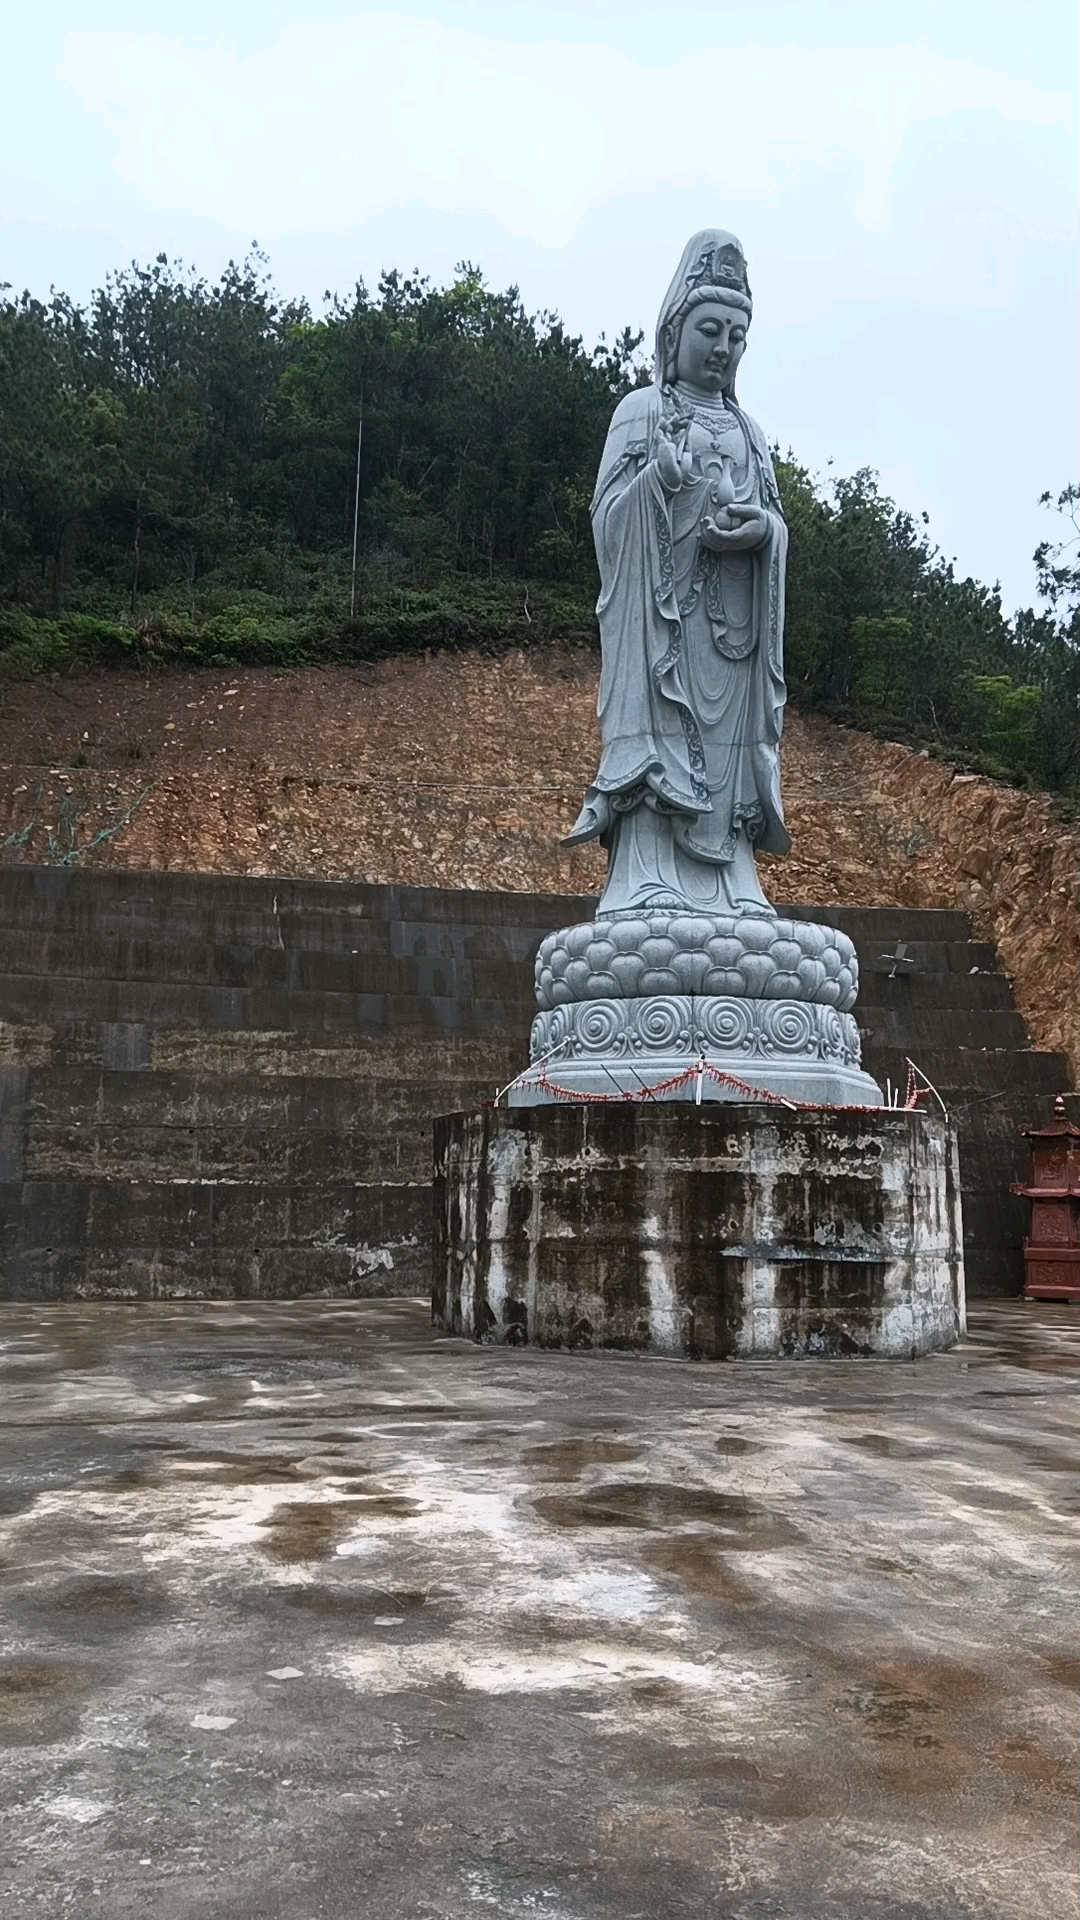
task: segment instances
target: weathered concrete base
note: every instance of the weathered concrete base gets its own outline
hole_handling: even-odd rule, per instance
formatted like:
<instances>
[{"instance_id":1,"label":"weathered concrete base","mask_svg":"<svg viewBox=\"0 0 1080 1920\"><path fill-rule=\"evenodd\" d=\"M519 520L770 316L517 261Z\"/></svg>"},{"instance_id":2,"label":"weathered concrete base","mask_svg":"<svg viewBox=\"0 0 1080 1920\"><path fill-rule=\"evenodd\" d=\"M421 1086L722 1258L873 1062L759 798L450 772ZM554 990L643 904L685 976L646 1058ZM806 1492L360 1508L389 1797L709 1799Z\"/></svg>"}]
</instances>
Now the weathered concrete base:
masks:
<instances>
[{"instance_id":1,"label":"weathered concrete base","mask_svg":"<svg viewBox=\"0 0 1080 1920\"><path fill-rule=\"evenodd\" d=\"M953 1345L964 1326L963 1246L955 1134L941 1115L884 1109L877 1115L837 1108L809 1114L755 1105L627 1104L600 1107L578 1104L445 1115L435 1122L434 1320L478 1340L558 1347L610 1347L705 1359L856 1354L906 1358Z\"/></svg>"}]
</instances>

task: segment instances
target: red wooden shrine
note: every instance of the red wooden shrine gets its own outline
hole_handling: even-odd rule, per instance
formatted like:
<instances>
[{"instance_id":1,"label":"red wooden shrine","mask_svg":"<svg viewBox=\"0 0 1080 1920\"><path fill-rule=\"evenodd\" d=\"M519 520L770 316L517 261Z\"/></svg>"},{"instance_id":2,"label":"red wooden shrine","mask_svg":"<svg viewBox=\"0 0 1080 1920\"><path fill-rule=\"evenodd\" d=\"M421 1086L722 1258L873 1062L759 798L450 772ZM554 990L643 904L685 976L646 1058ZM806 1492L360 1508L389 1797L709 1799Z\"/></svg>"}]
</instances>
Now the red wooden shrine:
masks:
<instances>
[{"instance_id":1,"label":"red wooden shrine","mask_svg":"<svg viewBox=\"0 0 1080 1920\"><path fill-rule=\"evenodd\" d=\"M1024 1298L1080 1301L1080 1128L1067 1119L1062 1095L1055 1098L1053 1119L1043 1128L1022 1130L1032 1143L1033 1169L1031 1184L1013 1184L1012 1191L1031 1199L1030 1233L1024 1243L1025 1277Z\"/></svg>"}]
</instances>

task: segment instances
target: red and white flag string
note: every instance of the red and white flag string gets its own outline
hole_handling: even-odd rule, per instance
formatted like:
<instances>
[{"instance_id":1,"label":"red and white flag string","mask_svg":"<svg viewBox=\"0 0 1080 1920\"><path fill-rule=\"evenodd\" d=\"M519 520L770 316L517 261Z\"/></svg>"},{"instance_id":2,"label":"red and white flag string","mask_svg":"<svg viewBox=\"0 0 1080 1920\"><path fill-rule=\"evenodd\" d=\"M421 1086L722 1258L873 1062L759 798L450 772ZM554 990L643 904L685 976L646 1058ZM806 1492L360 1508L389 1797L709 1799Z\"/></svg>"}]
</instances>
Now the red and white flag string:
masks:
<instances>
[{"instance_id":1,"label":"red and white flag string","mask_svg":"<svg viewBox=\"0 0 1080 1920\"><path fill-rule=\"evenodd\" d=\"M819 1103L792 1100L759 1086L755 1086L703 1060L677 1074L650 1086L643 1084L638 1088L611 1093L579 1091L562 1086L550 1078L543 1063L522 1075L517 1084L531 1086L558 1100L582 1104L608 1104L654 1100L696 1083L697 1098L700 1105L703 1078L708 1078L747 1097L750 1101L761 1101L798 1111L822 1111ZM908 1062L907 1086L902 1110L913 1111L933 1090L929 1085L919 1086L916 1080L916 1069ZM882 1107L857 1106L845 1107L846 1111L880 1114Z\"/></svg>"}]
</instances>

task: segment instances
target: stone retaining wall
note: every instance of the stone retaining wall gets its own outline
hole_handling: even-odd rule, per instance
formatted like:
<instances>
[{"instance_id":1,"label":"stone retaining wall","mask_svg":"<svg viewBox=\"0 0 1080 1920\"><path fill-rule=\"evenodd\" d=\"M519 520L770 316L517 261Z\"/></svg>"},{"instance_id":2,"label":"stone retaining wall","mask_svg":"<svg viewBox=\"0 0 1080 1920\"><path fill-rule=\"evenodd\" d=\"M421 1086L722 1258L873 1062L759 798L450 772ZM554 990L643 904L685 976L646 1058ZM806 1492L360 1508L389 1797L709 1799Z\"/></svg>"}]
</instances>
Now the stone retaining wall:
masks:
<instances>
[{"instance_id":1,"label":"stone retaining wall","mask_svg":"<svg viewBox=\"0 0 1080 1920\"><path fill-rule=\"evenodd\" d=\"M23 1299L426 1293L430 1285L431 1125L434 1114L480 1105L527 1063L535 956L546 934L592 916L591 898L18 865L0 871L0 1297ZM858 949L864 1063L880 1082L902 1080L909 1052L935 1081L958 1120L970 1292L1018 1292L1026 1205L1006 1191L1028 1165L1018 1126L1041 1120L1069 1078L1060 1056L1032 1051L991 947L971 941L965 916L950 912L812 907L782 911L843 929ZM892 959L897 940L907 942L906 965Z\"/></svg>"}]
</instances>

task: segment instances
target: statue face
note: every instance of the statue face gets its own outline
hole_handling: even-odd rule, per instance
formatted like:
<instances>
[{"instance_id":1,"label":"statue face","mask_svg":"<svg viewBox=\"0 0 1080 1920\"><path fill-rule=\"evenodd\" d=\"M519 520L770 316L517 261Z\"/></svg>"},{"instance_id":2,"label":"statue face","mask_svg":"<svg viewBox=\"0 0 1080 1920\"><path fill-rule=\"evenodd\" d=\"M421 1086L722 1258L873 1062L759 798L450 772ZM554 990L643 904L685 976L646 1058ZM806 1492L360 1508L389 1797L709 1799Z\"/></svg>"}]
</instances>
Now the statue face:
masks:
<instances>
[{"instance_id":1,"label":"statue face","mask_svg":"<svg viewBox=\"0 0 1080 1920\"><path fill-rule=\"evenodd\" d=\"M715 394L731 386L746 345L748 317L742 309L729 305L718 299L693 307L684 320L680 336L676 369L678 379L703 392Z\"/></svg>"}]
</instances>

